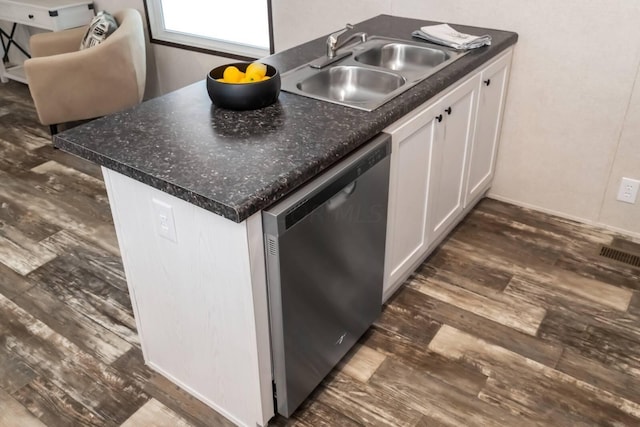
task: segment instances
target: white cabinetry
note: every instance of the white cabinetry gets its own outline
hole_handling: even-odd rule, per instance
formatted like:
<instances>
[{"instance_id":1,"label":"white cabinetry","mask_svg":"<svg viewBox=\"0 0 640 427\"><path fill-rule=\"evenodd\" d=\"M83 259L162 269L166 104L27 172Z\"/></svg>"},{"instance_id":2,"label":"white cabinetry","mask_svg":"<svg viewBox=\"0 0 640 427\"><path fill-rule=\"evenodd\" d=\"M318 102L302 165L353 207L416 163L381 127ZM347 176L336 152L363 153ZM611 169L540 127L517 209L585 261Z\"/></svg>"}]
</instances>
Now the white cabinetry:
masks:
<instances>
[{"instance_id":1,"label":"white cabinetry","mask_svg":"<svg viewBox=\"0 0 640 427\"><path fill-rule=\"evenodd\" d=\"M392 151L383 301L388 298L481 197L490 186L493 173L511 54L510 50L491 63L475 72L468 78L448 89L384 130L392 136Z\"/></svg>"},{"instance_id":2,"label":"white cabinetry","mask_svg":"<svg viewBox=\"0 0 640 427\"><path fill-rule=\"evenodd\" d=\"M512 54L510 52L502 56L484 69L481 75L481 85L479 91L478 108L475 134L469 157L468 181L465 198L465 206L475 203L489 188L495 172L495 162L501 127L505 97Z\"/></svg>"},{"instance_id":3,"label":"white cabinetry","mask_svg":"<svg viewBox=\"0 0 640 427\"><path fill-rule=\"evenodd\" d=\"M427 198L429 187L429 169L431 162L433 141L435 136L436 118L440 105L435 104L397 122L385 131L392 133L392 159L390 169L390 183L388 221L385 263L385 292L388 284L402 281L407 268L419 262L427 249L429 236L429 228L427 222L428 205ZM384 293L382 299L387 299Z\"/></svg>"},{"instance_id":4,"label":"white cabinetry","mask_svg":"<svg viewBox=\"0 0 640 427\"><path fill-rule=\"evenodd\" d=\"M466 156L473 135L475 112L474 106L476 98L479 76L475 75L461 84L447 94L438 104L440 108L437 112L434 142L432 152L432 159L429 169L428 224L430 236L429 243L435 241L445 233L459 217L463 210Z\"/></svg>"},{"instance_id":5,"label":"white cabinetry","mask_svg":"<svg viewBox=\"0 0 640 427\"><path fill-rule=\"evenodd\" d=\"M257 213L241 223L236 223L104 167L103 172L119 243L143 353L146 364L240 426L266 425L274 413L271 380L271 366L261 213ZM174 225L175 235L167 238L155 220L158 214L154 206L159 202L166 207L167 216Z\"/></svg>"}]
</instances>

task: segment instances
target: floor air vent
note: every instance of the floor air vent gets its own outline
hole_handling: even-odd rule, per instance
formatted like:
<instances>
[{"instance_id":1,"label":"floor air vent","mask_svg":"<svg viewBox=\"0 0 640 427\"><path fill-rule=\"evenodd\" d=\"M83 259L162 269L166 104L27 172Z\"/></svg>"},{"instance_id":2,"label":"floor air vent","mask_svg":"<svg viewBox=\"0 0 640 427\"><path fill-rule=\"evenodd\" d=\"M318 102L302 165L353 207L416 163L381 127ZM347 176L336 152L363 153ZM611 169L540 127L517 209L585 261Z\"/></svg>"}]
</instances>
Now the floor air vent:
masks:
<instances>
[{"instance_id":1,"label":"floor air vent","mask_svg":"<svg viewBox=\"0 0 640 427\"><path fill-rule=\"evenodd\" d=\"M627 252L614 248L602 245L600 252L600 256L601 256L620 262L636 267L640 267L640 256Z\"/></svg>"}]
</instances>

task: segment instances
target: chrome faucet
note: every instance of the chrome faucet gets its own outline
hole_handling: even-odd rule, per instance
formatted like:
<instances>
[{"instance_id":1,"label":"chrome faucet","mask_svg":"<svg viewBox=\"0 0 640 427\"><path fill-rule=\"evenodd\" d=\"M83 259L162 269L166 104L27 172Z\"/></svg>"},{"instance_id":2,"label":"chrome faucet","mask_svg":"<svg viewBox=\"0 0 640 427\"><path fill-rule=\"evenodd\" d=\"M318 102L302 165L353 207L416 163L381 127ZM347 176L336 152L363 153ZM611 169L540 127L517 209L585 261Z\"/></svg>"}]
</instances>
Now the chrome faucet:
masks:
<instances>
[{"instance_id":1,"label":"chrome faucet","mask_svg":"<svg viewBox=\"0 0 640 427\"><path fill-rule=\"evenodd\" d=\"M339 39L341 35L355 27L351 24L346 24L346 27L329 35L326 42L326 54L328 58L334 58L336 55L336 51L341 47L353 40L359 38L362 43L366 42L367 38L367 33L363 32L354 33L344 40Z\"/></svg>"}]
</instances>

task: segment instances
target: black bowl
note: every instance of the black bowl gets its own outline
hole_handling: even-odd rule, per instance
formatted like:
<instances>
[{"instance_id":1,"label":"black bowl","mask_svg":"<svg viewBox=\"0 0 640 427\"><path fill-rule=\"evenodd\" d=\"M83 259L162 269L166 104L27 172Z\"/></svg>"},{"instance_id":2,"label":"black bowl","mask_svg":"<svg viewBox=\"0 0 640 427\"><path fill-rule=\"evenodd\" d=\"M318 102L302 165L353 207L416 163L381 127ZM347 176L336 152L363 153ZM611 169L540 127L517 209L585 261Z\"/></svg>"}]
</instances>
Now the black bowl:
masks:
<instances>
[{"instance_id":1,"label":"black bowl","mask_svg":"<svg viewBox=\"0 0 640 427\"><path fill-rule=\"evenodd\" d=\"M266 75L271 77L267 80L245 84L220 82L215 79L222 78L225 68L229 66L236 66L240 71L245 72L250 63L233 63L217 67L210 71L207 76L207 89L210 99L216 106L228 109L237 110L250 110L262 108L274 103L278 98L281 85L280 73L272 66L267 64L267 71Z\"/></svg>"}]
</instances>

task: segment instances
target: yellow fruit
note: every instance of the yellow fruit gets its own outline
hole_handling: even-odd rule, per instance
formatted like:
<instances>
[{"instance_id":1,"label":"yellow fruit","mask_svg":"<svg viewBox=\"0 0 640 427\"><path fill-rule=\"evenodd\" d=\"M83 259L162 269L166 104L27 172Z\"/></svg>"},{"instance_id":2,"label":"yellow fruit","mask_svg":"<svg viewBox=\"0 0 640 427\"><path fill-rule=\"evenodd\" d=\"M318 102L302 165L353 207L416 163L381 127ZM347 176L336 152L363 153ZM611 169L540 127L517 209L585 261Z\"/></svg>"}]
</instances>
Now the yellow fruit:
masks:
<instances>
[{"instance_id":1,"label":"yellow fruit","mask_svg":"<svg viewBox=\"0 0 640 427\"><path fill-rule=\"evenodd\" d=\"M267 69L266 65L258 62L254 62L249 64L246 70L246 74L252 77L255 81L259 81L266 75Z\"/></svg>"},{"instance_id":2,"label":"yellow fruit","mask_svg":"<svg viewBox=\"0 0 640 427\"><path fill-rule=\"evenodd\" d=\"M267 75L267 66L258 62L253 62L247 66L247 74L251 74L255 73L261 77L263 77Z\"/></svg>"},{"instance_id":3,"label":"yellow fruit","mask_svg":"<svg viewBox=\"0 0 640 427\"><path fill-rule=\"evenodd\" d=\"M226 82L224 78L219 78L215 80L219 81L217 82Z\"/></svg>"},{"instance_id":4,"label":"yellow fruit","mask_svg":"<svg viewBox=\"0 0 640 427\"><path fill-rule=\"evenodd\" d=\"M223 78L225 82L230 83L236 83L240 81L244 76L244 72L243 74L237 67L233 66L229 66L227 67L226 67L223 73Z\"/></svg>"},{"instance_id":5,"label":"yellow fruit","mask_svg":"<svg viewBox=\"0 0 640 427\"><path fill-rule=\"evenodd\" d=\"M261 81L268 80L271 78L269 76L265 76L263 77L262 77Z\"/></svg>"}]
</instances>

